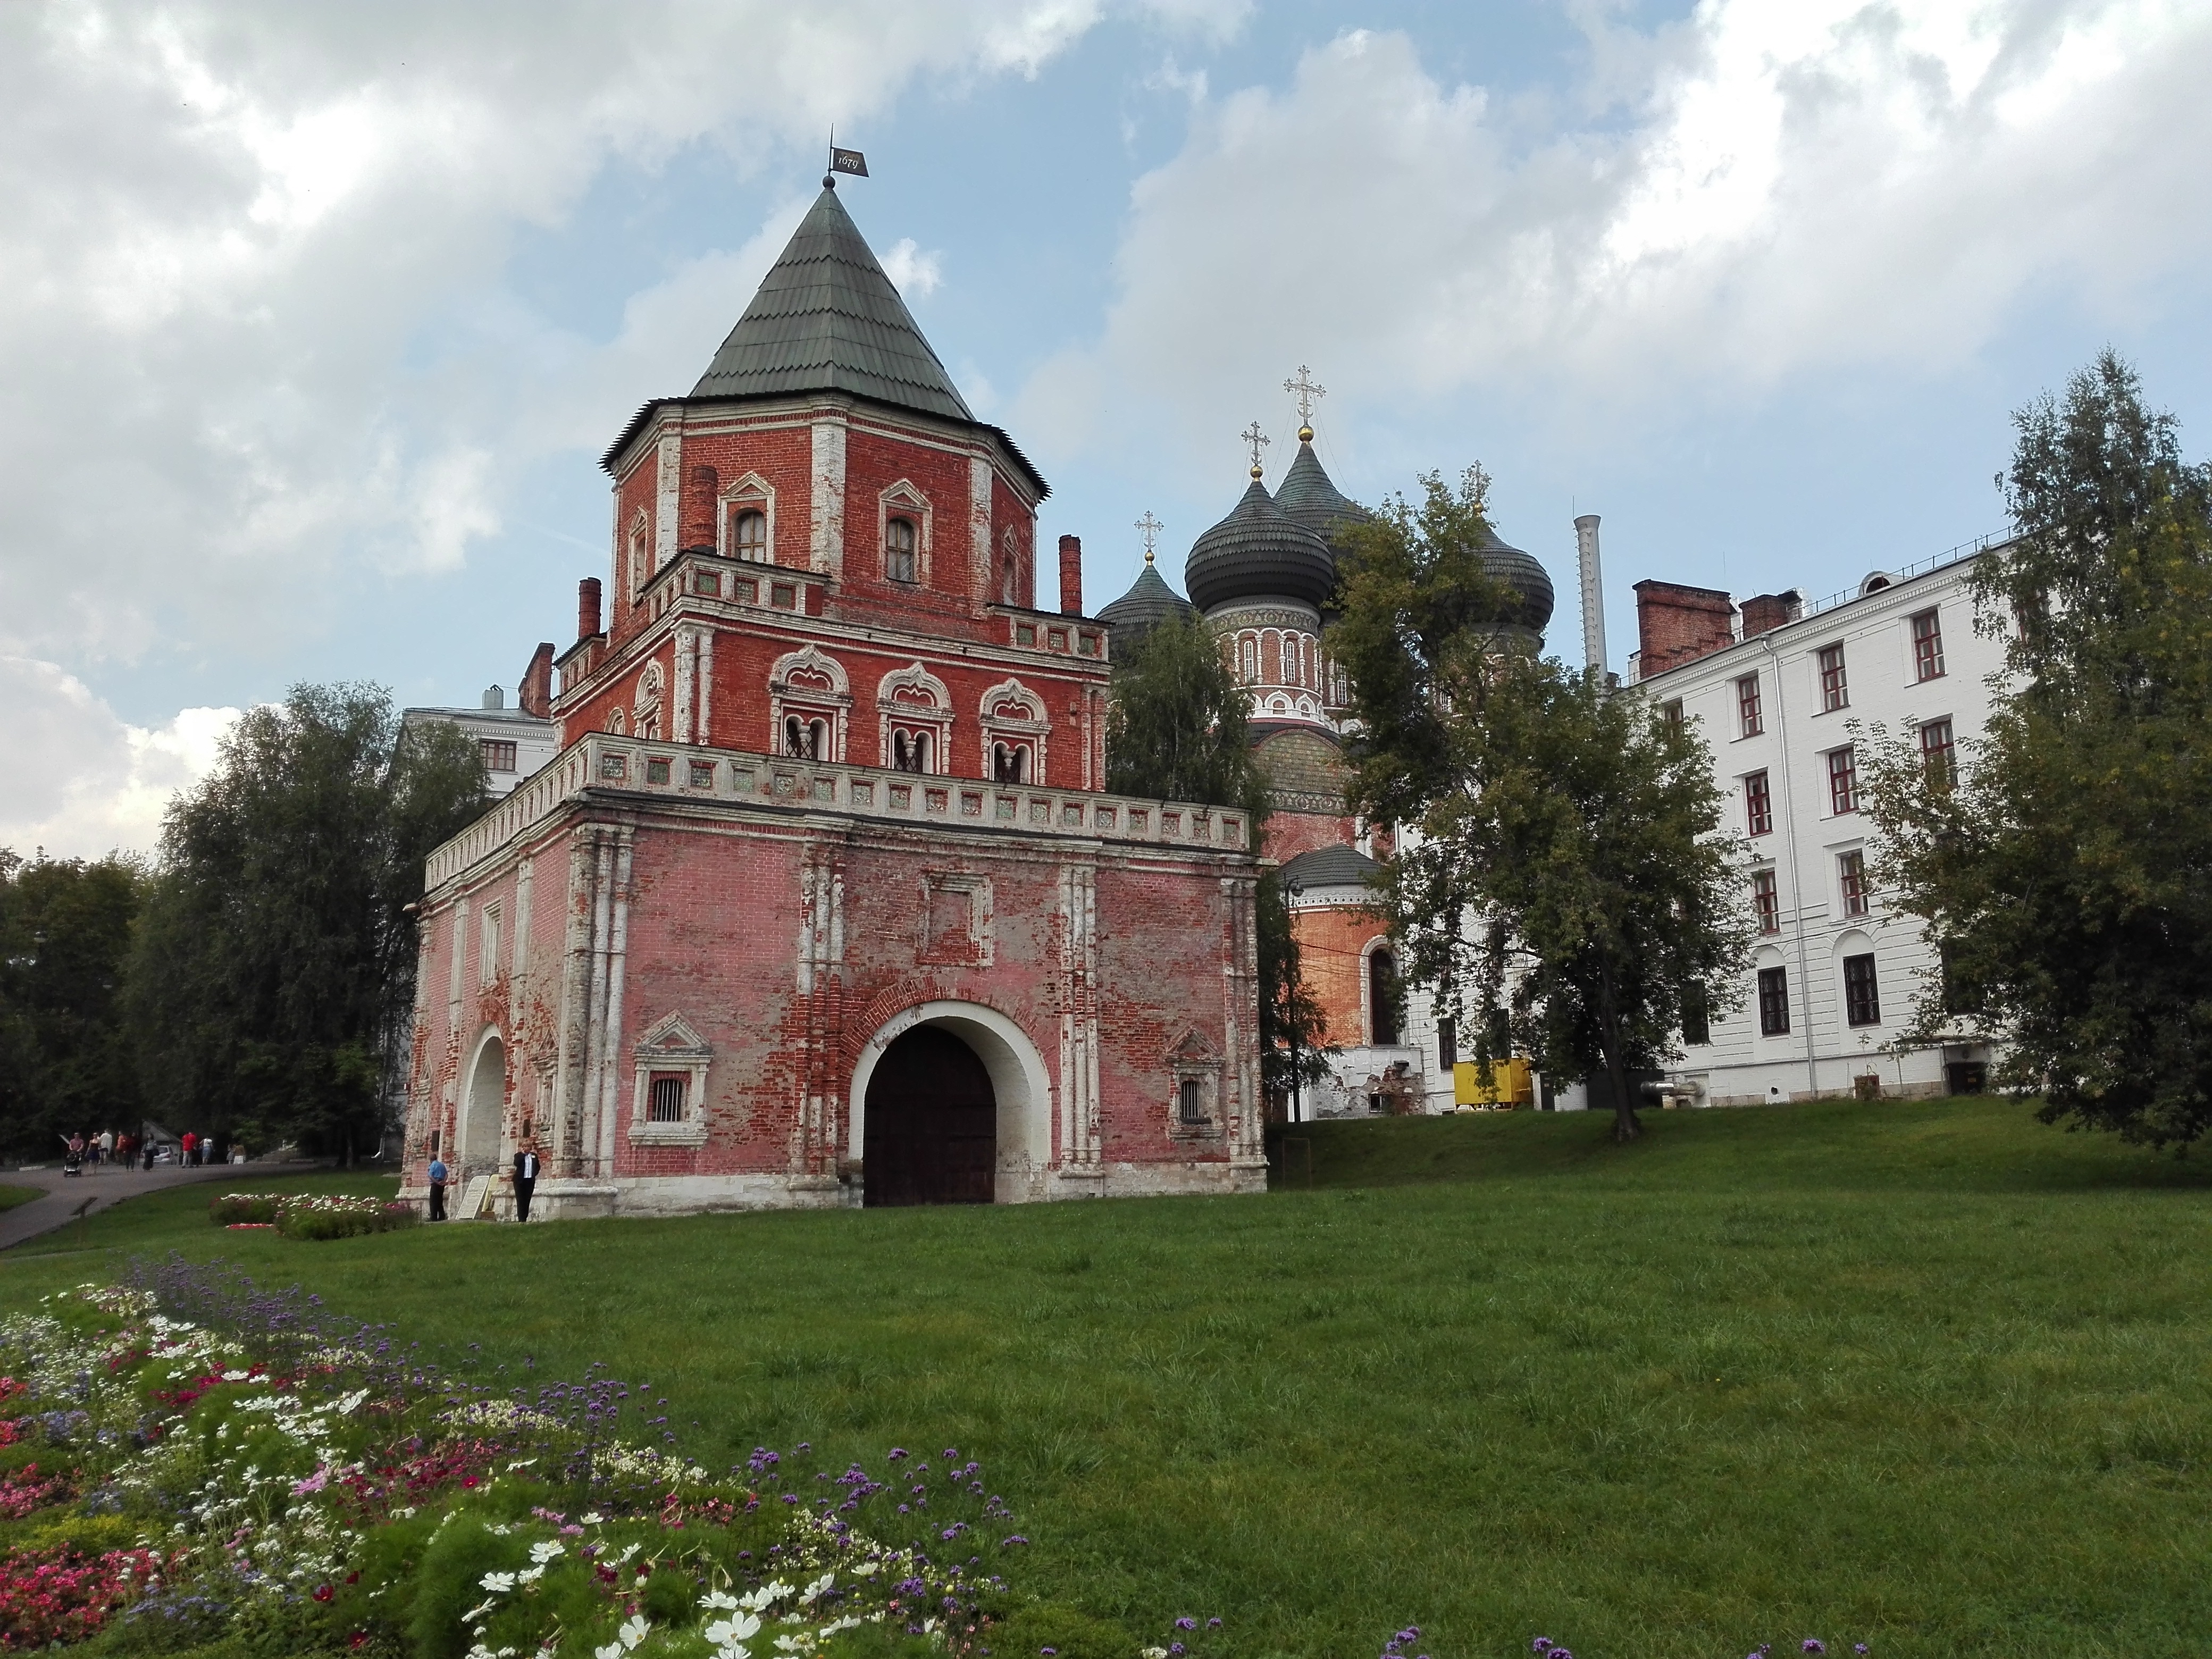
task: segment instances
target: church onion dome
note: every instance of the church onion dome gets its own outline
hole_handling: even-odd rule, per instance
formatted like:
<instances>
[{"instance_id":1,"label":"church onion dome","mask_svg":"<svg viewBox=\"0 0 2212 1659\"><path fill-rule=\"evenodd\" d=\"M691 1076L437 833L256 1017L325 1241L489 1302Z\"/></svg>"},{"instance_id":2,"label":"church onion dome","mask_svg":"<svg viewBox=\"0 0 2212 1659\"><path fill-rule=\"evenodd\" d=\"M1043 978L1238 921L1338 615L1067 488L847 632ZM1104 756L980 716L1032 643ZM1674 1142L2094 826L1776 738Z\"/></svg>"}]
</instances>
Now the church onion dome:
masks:
<instances>
[{"instance_id":1,"label":"church onion dome","mask_svg":"<svg viewBox=\"0 0 2212 1659\"><path fill-rule=\"evenodd\" d=\"M1530 554L1504 544L1493 531L1481 550L1482 562L1491 578L1519 596L1508 605L1499 621L1510 629L1523 629L1540 639L1553 615L1556 598L1551 579L1540 562Z\"/></svg>"},{"instance_id":2,"label":"church onion dome","mask_svg":"<svg viewBox=\"0 0 2212 1659\"><path fill-rule=\"evenodd\" d=\"M1302 428L1297 453L1273 495L1278 505L1293 521L1317 534L1335 550L1340 551L1340 539L1346 528L1372 520L1373 514L1337 490L1312 448L1310 428Z\"/></svg>"},{"instance_id":3,"label":"church onion dome","mask_svg":"<svg viewBox=\"0 0 2212 1659\"><path fill-rule=\"evenodd\" d=\"M1196 612L1191 603L1172 591L1149 557L1136 581L1124 595L1103 607L1097 616L1114 628L1116 644L1125 650L1171 617L1193 617Z\"/></svg>"},{"instance_id":4,"label":"church onion dome","mask_svg":"<svg viewBox=\"0 0 2212 1659\"><path fill-rule=\"evenodd\" d=\"M1280 878L1285 887L1296 886L1307 891L1328 888L1363 888L1381 870L1378 863L1350 845L1335 845L1309 850L1291 859L1281 866Z\"/></svg>"},{"instance_id":5,"label":"church onion dome","mask_svg":"<svg viewBox=\"0 0 2212 1659\"><path fill-rule=\"evenodd\" d=\"M1204 613L1238 601L1279 598L1318 607L1330 598L1335 585L1335 564L1327 544L1319 535L1289 518L1256 477L1231 514L1199 536L1186 562L1186 586L1192 602Z\"/></svg>"}]
</instances>

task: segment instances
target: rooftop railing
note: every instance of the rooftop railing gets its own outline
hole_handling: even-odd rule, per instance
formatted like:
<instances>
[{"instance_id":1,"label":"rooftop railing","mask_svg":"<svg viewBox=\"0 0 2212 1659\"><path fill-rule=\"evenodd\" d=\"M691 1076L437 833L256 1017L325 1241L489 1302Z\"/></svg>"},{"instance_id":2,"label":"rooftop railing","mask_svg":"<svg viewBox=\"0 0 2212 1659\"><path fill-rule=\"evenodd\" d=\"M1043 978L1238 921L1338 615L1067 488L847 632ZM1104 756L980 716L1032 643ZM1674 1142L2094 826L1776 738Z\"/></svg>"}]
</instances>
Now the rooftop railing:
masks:
<instances>
[{"instance_id":1,"label":"rooftop railing","mask_svg":"<svg viewBox=\"0 0 2212 1659\"><path fill-rule=\"evenodd\" d=\"M480 819L428 855L426 873L431 891L471 868L579 795L593 789L656 797L668 801L822 811L880 821L967 830L1017 830L1029 835L1214 851L1246 850L1246 816L1238 810L780 757L591 732L578 740Z\"/></svg>"},{"instance_id":2,"label":"rooftop railing","mask_svg":"<svg viewBox=\"0 0 2212 1659\"><path fill-rule=\"evenodd\" d=\"M2008 530L1987 533L1894 571L1881 572L1892 586L1976 556L2013 540L2014 532ZM1863 580L1859 586L1843 590L1804 607L1798 620L1814 616L1869 595L1863 589Z\"/></svg>"}]
</instances>

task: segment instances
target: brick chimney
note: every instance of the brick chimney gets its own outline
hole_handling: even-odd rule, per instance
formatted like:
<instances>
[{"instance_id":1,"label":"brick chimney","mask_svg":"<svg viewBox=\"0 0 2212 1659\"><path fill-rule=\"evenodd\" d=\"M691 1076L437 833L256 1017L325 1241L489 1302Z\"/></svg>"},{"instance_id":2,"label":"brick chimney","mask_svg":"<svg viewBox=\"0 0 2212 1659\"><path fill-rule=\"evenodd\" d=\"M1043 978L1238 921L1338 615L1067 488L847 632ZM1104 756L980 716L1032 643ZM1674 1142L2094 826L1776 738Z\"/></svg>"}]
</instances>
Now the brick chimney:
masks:
<instances>
[{"instance_id":1,"label":"brick chimney","mask_svg":"<svg viewBox=\"0 0 2212 1659\"><path fill-rule=\"evenodd\" d=\"M1735 642L1730 596L1725 592L1648 580L1634 584L1638 620L1640 677L1644 679L1725 648Z\"/></svg>"},{"instance_id":2,"label":"brick chimney","mask_svg":"<svg viewBox=\"0 0 2212 1659\"><path fill-rule=\"evenodd\" d=\"M599 578L587 577L580 580L579 586L579 640L589 639L602 634L601 583Z\"/></svg>"},{"instance_id":3,"label":"brick chimney","mask_svg":"<svg viewBox=\"0 0 2212 1659\"><path fill-rule=\"evenodd\" d=\"M518 689L518 703L522 711L536 718L550 718L553 668L556 647L550 642L540 642L525 672Z\"/></svg>"},{"instance_id":4,"label":"brick chimney","mask_svg":"<svg viewBox=\"0 0 2212 1659\"><path fill-rule=\"evenodd\" d=\"M1741 607L1741 633L1746 640L1801 619L1802 599L1798 591L1792 589L1779 593L1759 595L1747 599Z\"/></svg>"},{"instance_id":5,"label":"brick chimney","mask_svg":"<svg viewBox=\"0 0 2212 1659\"><path fill-rule=\"evenodd\" d=\"M1062 534L1058 540L1060 609L1064 615L1077 616L1083 615L1081 577L1081 546L1079 538L1071 534Z\"/></svg>"},{"instance_id":6,"label":"brick chimney","mask_svg":"<svg viewBox=\"0 0 2212 1659\"><path fill-rule=\"evenodd\" d=\"M692 494L689 537L685 544L686 550L694 548L713 550L717 545L716 514L719 494L719 474L713 465L699 464L690 468Z\"/></svg>"}]
</instances>

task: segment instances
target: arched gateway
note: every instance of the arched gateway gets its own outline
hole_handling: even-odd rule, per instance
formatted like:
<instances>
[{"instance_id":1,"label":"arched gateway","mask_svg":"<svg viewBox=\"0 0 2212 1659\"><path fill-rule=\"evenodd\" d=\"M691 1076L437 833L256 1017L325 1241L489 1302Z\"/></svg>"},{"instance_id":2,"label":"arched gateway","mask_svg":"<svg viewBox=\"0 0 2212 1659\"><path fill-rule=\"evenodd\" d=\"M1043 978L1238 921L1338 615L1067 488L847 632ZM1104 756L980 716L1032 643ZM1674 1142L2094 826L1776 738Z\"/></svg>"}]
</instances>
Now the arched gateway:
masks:
<instances>
[{"instance_id":1,"label":"arched gateway","mask_svg":"<svg viewBox=\"0 0 2212 1659\"><path fill-rule=\"evenodd\" d=\"M946 1203L988 1203L994 1201L996 1164L996 1103L988 1072L973 1049L950 1030L925 1024L905 1032L886 1048L868 1083L863 1129L865 1201L869 1206Z\"/></svg>"}]
</instances>

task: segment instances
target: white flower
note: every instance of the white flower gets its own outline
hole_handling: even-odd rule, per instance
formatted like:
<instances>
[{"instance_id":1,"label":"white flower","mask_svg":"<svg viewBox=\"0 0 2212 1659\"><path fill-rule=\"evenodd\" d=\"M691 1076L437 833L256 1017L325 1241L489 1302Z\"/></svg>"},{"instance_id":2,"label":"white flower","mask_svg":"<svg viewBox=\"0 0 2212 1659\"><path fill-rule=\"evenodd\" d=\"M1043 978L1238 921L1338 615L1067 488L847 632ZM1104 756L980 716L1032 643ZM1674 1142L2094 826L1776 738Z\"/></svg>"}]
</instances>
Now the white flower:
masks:
<instances>
[{"instance_id":1,"label":"white flower","mask_svg":"<svg viewBox=\"0 0 2212 1659\"><path fill-rule=\"evenodd\" d=\"M626 1650L618 1639L596 1647L593 1650L593 1659L623 1659Z\"/></svg>"},{"instance_id":2,"label":"white flower","mask_svg":"<svg viewBox=\"0 0 2212 1659\"><path fill-rule=\"evenodd\" d=\"M541 1565L549 1563L564 1553L563 1544L556 1540L542 1540L532 1546L530 1553L532 1561Z\"/></svg>"},{"instance_id":3,"label":"white flower","mask_svg":"<svg viewBox=\"0 0 2212 1659\"><path fill-rule=\"evenodd\" d=\"M726 1646L749 1639L761 1630L761 1620L750 1613L741 1613L732 1618L718 1621L706 1627L704 1633L707 1640L719 1647Z\"/></svg>"},{"instance_id":4,"label":"white flower","mask_svg":"<svg viewBox=\"0 0 2212 1659\"><path fill-rule=\"evenodd\" d=\"M737 1611L741 1604L736 1598L723 1591L709 1590L700 1598L699 1607L708 1610Z\"/></svg>"},{"instance_id":5,"label":"white flower","mask_svg":"<svg viewBox=\"0 0 2212 1659\"><path fill-rule=\"evenodd\" d=\"M489 1599L463 1613L460 1617L463 1623L471 1624L495 1607L496 1603L495 1599Z\"/></svg>"},{"instance_id":6,"label":"white flower","mask_svg":"<svg viewBox=\"0 0 2212 1659\"><path fill-rule=\"evenodd\" d=\"M810 1605L829 1590L834 1582L834 1572L826 1573L806 1587L799 1597L801 1605Z\"/></svg>"},{"instance_id":7,"label":"white flower","mask_svg":"<svg viewBox=\"0 0 2212 1659\"><path fill-rule=\"evenodd\" d=\"M626 1650L633 1650L641 1644L650 1629L649 1622L642 1614L632 1616L621 1626L617 1635Z\"/></svg>"},{"instance_id":8,"label":"white flower","mask_svg":"<svg viewBox=\"0 0 2212 1659\"><path fill-rule=\"evenodd\" d=\"M641 1547L639 1543L634 1541L619 1553L613 1559L613 1565L618 1566L626 1564L638 1553Z\"/></svg>"},{"instance_id":9,"label":"white flower","mask_svg":"<svg viewBox=\"0 0 2212 1659\"><path fill-rule=\"evenodd\" d=\"M480 1589L497 1594L510 1591L516 1586L516 1574L510 1572L494 1571L484 1574L480 1581Z\"/></svg>"},{"instance_id":10,"label":"white flower","mask_svg":"<svg viewBox=\"0 0 2212 1659\"><path fill-rule=\"evenodd\" d=\"M776 1579L739 1599L739 1607L752 1611L764 1610L778 1600L793 1593L793 1586Z\"/></svg>"},{"instance_id":11,"label":"white flower","mask_svg":"<svg viewBox=\"0 0 2212 1659\"><path fill-rule=\"evenodd\" d=\"M602 1524L605 1518L599 1511L593 1510L586 1513L580 1517L580 1523L587 1526Z\"/></svg>"},{"instance_id":12,"label":"white flower","mask_svg":"<svg viewBox=\"0 0 2212 1659\"><path fill-rule=\"evenodd\" d=\"M880 1570L882 1564L879 1560L872 1559L860 1563L851 1570L856 1577L864 1577L872 1576Z\"/></svg>"},{"instance_id":13,"label":"white flower","mask_svg":"<svg viewBox=\"0 0 2212 1659\"><path fill-rule=\"evenodd\" d=\"M532 1583L542 1578L546 1570L543 1564L521 1571L516 1576L518 1582L523 1584Z\"/></svg>"}]
</instances>

